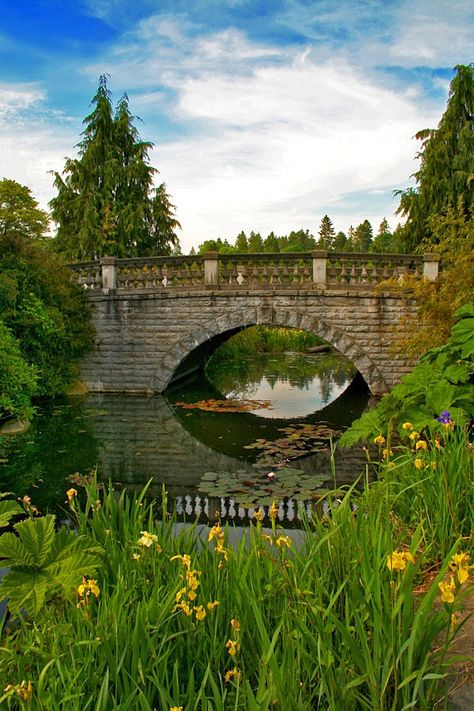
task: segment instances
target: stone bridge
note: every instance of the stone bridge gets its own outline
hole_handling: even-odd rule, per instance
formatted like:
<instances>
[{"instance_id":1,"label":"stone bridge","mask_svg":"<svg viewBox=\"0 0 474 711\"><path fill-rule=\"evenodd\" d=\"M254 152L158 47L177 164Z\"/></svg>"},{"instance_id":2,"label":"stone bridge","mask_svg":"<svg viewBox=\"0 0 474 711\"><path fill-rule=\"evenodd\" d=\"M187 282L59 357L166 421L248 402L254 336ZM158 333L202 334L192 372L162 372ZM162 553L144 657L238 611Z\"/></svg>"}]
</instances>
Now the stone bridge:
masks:
<instances>
[{"instance_id":1,"label":"stone bridge","mask_svg":"<svg viewBox=\"0 0 474 711\"><path fill-rule=\"evenodd\" d=\"M408 289L400 290L399 283L406 277L437 279L438 259L432 255L348 254L318 250L310 253L224 255L211 252L201 256L122 259L106 257L98 261L70 265L79 283L88 290L93 309L93 319L96 330L96 349L81 365L81 377L91 392L158 393L164 391L171 381L208 357L217 346L236 332L255 324L302 329L315 333L354 363L375 396L387 392L412 365L406 358L393 355L392 347L408 319L416 318L416 305Z\"/></svg>"}]
</instances>

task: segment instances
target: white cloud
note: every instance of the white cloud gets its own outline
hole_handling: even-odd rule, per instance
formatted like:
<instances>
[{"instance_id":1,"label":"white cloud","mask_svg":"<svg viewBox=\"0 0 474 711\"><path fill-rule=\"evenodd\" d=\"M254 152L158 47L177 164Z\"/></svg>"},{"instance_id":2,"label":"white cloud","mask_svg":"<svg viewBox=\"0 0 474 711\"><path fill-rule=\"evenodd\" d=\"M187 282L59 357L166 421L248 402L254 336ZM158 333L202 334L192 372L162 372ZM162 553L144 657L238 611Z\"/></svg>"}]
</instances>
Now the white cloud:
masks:
<instances>
[{"instance_id":1,"label":"white cloud","mask_svg":"<svg viewBox=\"0 0 474 711\"><path fill-rule=\"evenodd\" d=\"M61 171L64 165L64 155L71 155L71 149L77 141L77 136L64 126L65 118L61 112L48 113L43 104L46 95L40 88L26 84L9 84L1 83L0 91L0 178L10 178L30 187L34 197L45 210L48 202L53 196L52 177L49 171L54 170ZM47 123L46 118L54 118L55 124Z\"/></svg>"}]
</instances>

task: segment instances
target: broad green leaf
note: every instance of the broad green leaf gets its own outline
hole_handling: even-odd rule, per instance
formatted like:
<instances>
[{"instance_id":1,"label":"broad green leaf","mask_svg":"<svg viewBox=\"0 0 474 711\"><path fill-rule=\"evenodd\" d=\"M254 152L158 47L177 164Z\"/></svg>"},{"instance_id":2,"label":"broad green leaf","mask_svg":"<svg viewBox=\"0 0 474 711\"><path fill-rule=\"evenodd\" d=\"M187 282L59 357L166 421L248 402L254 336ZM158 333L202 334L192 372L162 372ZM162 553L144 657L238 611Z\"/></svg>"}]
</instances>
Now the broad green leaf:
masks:
<instances>
[{"instance_id":1,"label":"broad green leaf","mask_svg":"<svg viewBox=\"0 0 474 711\"><path fill-rule=\"evenodd\" d=\"M14 516L19 515L25 513L23 509L16 501L10 500L0 501L0 528L6 527Z\"/></svg>"},{"instance_id":2,"label":"broad green leaf","mask_svg":"<svg viewBox=\"0 0 474 711\"><path fill-rule=\"evenodd\" d=\"M0 582L0 596L8 598L8 606L12 613L19 613L23 608L28 613L32 615L37 613L43 605L49 589L51 585L47 575L40 571L17 571L9 572Z\"/></svg>"},{"instance_id":3,"label":"broad green leaf","mask_svg":"<svg viewBox=\"0 0 474 711\"><path fill-rule=\"evenodd\" d=\"M27 519L16 524L14 527L26 551L32 555L36 565L39 567L43 565L53 544L55 533L55 516L51 514L46 515L46 516L34 519Z\"/></svg>"}]
</instances>

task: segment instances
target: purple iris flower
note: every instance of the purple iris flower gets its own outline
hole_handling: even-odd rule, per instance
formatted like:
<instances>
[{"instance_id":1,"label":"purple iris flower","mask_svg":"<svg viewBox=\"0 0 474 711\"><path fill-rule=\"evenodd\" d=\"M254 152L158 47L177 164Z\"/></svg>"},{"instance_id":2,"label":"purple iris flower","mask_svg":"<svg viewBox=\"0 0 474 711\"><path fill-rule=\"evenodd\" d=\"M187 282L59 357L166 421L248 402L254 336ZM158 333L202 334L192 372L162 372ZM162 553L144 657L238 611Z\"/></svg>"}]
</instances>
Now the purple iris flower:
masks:
<instances>
[{"instance_id":1,"label":"purple iris flower","mask_svg":"<svg viewBox=\"0 0 474 711\"><path fill-rule=\"evenodd\" d=\"M448 425L451 421L450 411L442 411L440 416L435 419L441 423L445 425Z\"/></svg>"}]
</instances>

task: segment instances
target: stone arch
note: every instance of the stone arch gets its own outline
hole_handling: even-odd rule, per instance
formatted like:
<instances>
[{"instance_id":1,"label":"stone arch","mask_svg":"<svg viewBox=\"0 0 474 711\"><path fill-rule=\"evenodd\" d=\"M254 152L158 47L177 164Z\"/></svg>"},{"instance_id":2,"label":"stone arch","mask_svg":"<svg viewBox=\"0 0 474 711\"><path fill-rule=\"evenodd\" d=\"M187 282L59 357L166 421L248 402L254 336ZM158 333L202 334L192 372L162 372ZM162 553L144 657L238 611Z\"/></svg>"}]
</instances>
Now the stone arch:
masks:
<instances>
[{"instance_id":1,"label":"stone arch","mask_svg":"<svg viewBox=\"0 0 474 711\"><path fill-rule=\"evenodd\" d=\"M313 332L333 345L339 352L350 360L362 375L372 393L377 395L388 391L388 387L379 367L351 336L336 328L330 323L322 319L309 315L305 310L268 309L257 309L253 307L243 307L239 309L233 308L231 312L206 321L205 325L201 325L184 336L167 351L153 380L153 389L160 392L165 390L178 366L190 353L202 344L227 331L242 329L256 324L300 329Z\"/></svg>"}]
</instances>

